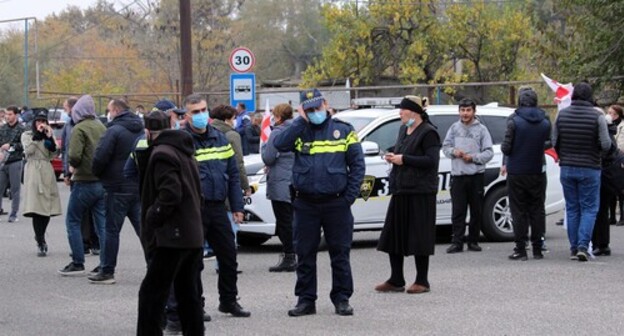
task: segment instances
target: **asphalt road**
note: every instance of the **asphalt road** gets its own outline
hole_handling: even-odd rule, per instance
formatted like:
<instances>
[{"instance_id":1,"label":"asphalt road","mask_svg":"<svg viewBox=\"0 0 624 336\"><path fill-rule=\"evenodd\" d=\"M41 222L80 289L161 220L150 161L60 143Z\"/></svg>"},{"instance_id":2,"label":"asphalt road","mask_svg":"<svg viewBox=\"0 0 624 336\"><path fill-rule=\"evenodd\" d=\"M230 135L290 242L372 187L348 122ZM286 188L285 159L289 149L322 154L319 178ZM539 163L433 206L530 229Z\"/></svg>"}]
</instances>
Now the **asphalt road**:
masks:
<instances>
[{"instance_id":1,"label":"asphalt road","mask_svg":"<svg viewBox=\"0 0 624 336\"><path fill-rule=\"evenodd\" d=\"M548 217L547 245L550 249L543 260L509 261L506 256L511 253L512 243L481 243L485 251L446 255L446 243L438 244L430 266L431 293L419 295L376 293L372 288L389 277L388 256L375 250L378 232L356 233L351 257L356 291L351 300L356 314L350 318L334 315L329 296L331 277L327 252L321 252L318 259L319 281L319 297L316 316L290 318L286 313L296 301L293 291L295 278L293 273L269 273L267 268L276 262L280 246L275 238L259 248L241 248L239 252L240 277L238 285L241 305L252 312L251 318L234 318L217 312L216 278L213 261L207 261L203 277L208 312L214 320L206 324L206 334L229 335L587 335L624 335L624 227L611 227L613 255L585 263L570 261L565 232L554 223L562 214ZM52 218L47 236L50 252L46 258L38 258L30 220L22 217L18 223L7 223L7 216L0 216L0 335L131 335L135 332L138 290L145 271L145 267L139 242L129 225L124 226L115 285L91 285L85 277L63 278L56 272L70 261L63 217ZM416 277L412 259L406 259L406 274L408 282ZM90 256L85 263L88 270L98 265L98 257ZM61 185L64 208L67 200L67 189Z\"/></svg>"}]
</instances>

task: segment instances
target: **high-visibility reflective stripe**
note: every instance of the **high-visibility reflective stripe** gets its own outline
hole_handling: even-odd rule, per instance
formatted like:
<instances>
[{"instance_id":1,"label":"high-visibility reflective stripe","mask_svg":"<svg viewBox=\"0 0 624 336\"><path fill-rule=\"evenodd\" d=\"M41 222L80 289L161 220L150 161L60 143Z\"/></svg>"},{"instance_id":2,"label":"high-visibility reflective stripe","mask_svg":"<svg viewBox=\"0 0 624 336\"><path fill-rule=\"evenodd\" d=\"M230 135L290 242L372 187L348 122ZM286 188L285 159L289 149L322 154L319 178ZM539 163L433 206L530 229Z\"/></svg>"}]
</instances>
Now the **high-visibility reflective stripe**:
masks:
<instances>
[{"instance_id":1,"label":"high-visibility reflective stripe","mask_svg":"<svg viewBox=\"0 0 624 336\"><path fill-rule=\"evenodd\" d=\"M146 148L148 147L148 143L146 139L142 139L138 141L136 147L134 148L139 149Z\"/></svg>"},{"instance_id":2,"label":"high-visibility reflective stripe","mask_svg":"<svg viewBox=\"0 0 624 336\"><path fill-rule=\"evenodd\" d=\"M301 138L297 138L295 142L295 150L301 152L304 147L309 147L309 151L306 151L306 154L311 154L331 153L346 152L349 146L359 142L356 132L350 132L345 139L331 140L322 140L304 143Z\"/></svg>"},{"instance_id":3,"label":"high-visibility reflective stripe","mask_svg":"<svg viewBox=\"0 0 624 336\"><path fill-rule=\"evenodd\" d=\"M228 159L234 155L234 151L230 144L220 147L204 148L195 150L195 157L197 161L202 162L200 161L217 160Z\"/></svg>"},{"instance_id":4,"label":"high-visibility reflective stripe","mask_svg":"<svg viewBox=\"0 0 624 336\"><path fill-rule=\"evenodd\" d=\"M352 144L359 143L359 141L358 137L356 133L352 131L352 132L349 133L347 137L346 136L347 146L348 146Z\"/></svg>"},{"instance_id":5,"label":"high-visibility reflective stripe","mask_svg":"<svg viewBox=\"0 0 624 336\"><path fill-rule=\"evenodd\" d=\"M148 148L148 143L146 139L142 139L138 141L135 147L135 151L138 150L142 150ZM133 159L134 159L135 155L134 151L133 150L130 154L130 158Z\"/></svg>"}]
</instances>

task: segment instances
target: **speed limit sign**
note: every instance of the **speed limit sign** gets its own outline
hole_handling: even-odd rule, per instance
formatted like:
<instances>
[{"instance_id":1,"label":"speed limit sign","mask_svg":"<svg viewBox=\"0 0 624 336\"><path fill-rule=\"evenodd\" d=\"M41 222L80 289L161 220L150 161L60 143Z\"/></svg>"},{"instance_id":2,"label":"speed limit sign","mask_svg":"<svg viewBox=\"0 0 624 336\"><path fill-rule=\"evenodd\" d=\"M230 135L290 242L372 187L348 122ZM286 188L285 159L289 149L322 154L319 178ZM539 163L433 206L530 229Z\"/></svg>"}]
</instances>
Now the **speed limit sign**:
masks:
<instances>
[{"instance_id":1,"label":"speed limit sign","mask_svg":"<svg viewBox=\"0 0 624 336\"><path fill-rule=\"evenodd\" d=\"M248 48L240 47L233 50L230 56L229 61L230 66L232 70L239 73L243 73L248 72L254 67L255 63L255 57L252 52Z\"/></svg>"}]
</instances>

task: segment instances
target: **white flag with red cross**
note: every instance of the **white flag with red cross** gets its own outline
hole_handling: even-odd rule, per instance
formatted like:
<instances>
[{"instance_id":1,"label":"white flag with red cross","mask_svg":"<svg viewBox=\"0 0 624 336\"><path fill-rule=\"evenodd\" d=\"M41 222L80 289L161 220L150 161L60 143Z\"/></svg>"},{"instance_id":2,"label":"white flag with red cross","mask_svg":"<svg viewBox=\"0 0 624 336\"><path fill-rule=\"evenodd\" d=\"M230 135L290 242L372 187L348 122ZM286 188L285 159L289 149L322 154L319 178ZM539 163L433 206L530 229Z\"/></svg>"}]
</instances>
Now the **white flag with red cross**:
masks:
<instances>
[{"instance_id":1,"label":"white flag with red cross","mask_svg":"<svg viewBox=\"0 0 624 336\"><path fill-rule=\"evenodd\" d=\"M541 73L543 79L551 89L555 92L555 96L554 100L558 107L558 111L569 106L571 104L571 100L573 89L572 83L562 84L552 79Z\"/></svg>"}]
</instances>

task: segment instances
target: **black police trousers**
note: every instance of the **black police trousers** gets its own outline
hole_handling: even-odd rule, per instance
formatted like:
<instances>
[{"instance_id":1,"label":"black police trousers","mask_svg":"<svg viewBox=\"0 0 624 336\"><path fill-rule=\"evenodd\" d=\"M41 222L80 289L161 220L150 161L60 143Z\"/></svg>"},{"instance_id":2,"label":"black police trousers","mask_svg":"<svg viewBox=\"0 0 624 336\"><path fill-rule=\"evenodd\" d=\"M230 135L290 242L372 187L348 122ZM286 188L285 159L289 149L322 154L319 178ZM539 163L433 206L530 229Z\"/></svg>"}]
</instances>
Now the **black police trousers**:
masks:
<instances>
[{"instance_id":1,"label":"black police trousers","mask_svg":"<svg viewBox=\"0 0 624 336\"><path fill-rule=\"evenodd\" d=\"M293 205L294 210L293 237L294 248L297 255L298 261L296 272L297 276L295 294L298 298L298 303L311 303L317 300L317 271L316 264L318 248L320 242L321 228L324 234L328 247L332 271L332 288L330 294L330 299L334 304L349 300L353 292L353 282L350 263L350 252L352 240L354 220L351 211L350 205L342 196L322 202L311 202L298 198L294 200Z\"/></svg>"},{"instance_id":2,"label":"black police trousers","mask_svg":"<svg viewBox=\"0 0 624 336\"><path fill-rule=\"evenodd\" d=\"M202 222L206 241L207 240L214 252L219 265L218 286L219 298L219 302L227 304L235 302L238 294L237 285L237 253L231 223L226 211L225 202L221 201L205 201L202 208ZM200 291L203 295L203 286Z\"/></svg>"}]
</instances>

